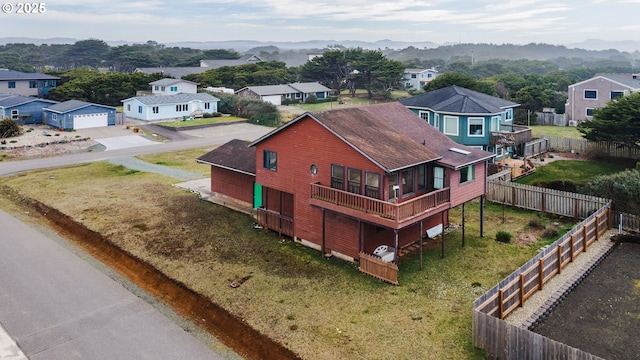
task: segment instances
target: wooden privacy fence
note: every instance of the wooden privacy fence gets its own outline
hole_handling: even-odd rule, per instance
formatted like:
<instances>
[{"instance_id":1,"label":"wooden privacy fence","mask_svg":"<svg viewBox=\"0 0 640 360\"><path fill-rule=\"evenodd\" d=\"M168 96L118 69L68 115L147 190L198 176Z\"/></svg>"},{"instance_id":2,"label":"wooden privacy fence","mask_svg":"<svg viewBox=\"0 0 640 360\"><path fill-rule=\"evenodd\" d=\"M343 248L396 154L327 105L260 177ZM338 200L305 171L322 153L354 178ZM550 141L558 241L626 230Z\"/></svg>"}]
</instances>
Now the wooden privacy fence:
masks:
<instances>
[{"instance_id":1,"label":"wooden privacy fence","mask_svg":"<svg viewBox=\"0 0 640 360\"><path fill-rule=\"evenodd\" d=\"M285 235L293 237L293 219L290 217L284 216L274 211L269 210L261 208L258 208L256 214L256 222L267 230L277 231L279 235Z\"/></svg>"},{"instance_id":2,"label":"wooden privacy fence","mask_svg":"<svg viewBox=\"0 0 640 360\"><path fill-rule=\"evenodd\" d=\"M640 159L640 148L635 147L621 143L613 142L595 142L584 139L577 139L549 136L543 137L548 140L549 148L558 151L570 152L586 154L589 153L598 153L613 157L635 159Z\"/></svg>"},{"instance_id":3,"label":"wooden privacy fence","mask_svg":"<svg viewBox=\"0 0 640 360\"><path fill-rule=\"evenodd\" d=\"M485 196L488 201L512 206L527 209L580 219L586 218L600 208L609 202L608 199L545 188L502 181L496 179L492 180L487 180L487 191Z\"/></svg>"},{"instance_id":4,"label":"wooden privacy fence","mask_svg":"<svg viewBox=\"0 0 640 360\"><path fill-rule=\"evenodd\" d=\"M622 230L632 231L636 231L636 232L640 231L640 216L626 213L614 212L614 215L612 217L613 227L619 227L622 222Z\"/></svg>"},{"instance_id":5,"label":"wooden privacy fence","mask_svg":"<svg viewBox=\"0 0 640 360\"><path fill-rule=\"evenodd\" d=\"M379 258L360 251L359 258L359 267L360 271L377 278L395 285L399 285L398 278L398 272L399 272L397 264L390 262L386 262Z\"/></svg>"},{"instance_id":6,"label":"wooden privacy fence","mask_svg":"<svg viewBox=\"0 0 640 360\"><path fill-rule=\"evenodd\" d=\"M525 145L524 154L525 157L530 157L539 155L545 153L549 151L549 141L545 138L541 138L543 139L539 139L527 142Z\"/></svg>"},{"instance_id":7,"label":"wooden privacy fence","mask_svg":"<svg viewBox=\"0 0 640 360\"><path fill-rule=\"evenodd\" d=\"M558 274L578 256L587 250L590 244L599 239L610 227L611 203L609 202L514 272L476 300L473 305L473 336L474 346L487 350L494 356L501 359L599 359L594 356L508 323L503 320L506 316L517 308L525 305L525 301L537 291L543 289L545 284L554 276Z\"/></svg>"}]
</instances>

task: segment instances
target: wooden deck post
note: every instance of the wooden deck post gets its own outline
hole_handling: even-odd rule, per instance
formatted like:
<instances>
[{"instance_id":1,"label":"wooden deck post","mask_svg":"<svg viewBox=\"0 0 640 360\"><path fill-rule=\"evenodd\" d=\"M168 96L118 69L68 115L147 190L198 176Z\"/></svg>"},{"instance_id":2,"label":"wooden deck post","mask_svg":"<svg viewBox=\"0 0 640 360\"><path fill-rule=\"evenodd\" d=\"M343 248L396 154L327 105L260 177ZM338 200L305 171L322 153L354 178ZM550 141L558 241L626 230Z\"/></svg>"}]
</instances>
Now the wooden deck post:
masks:
<instances>
[{"instance_id":1,"label":"wooden deck post","mask_svg":"<svg viewBox=\"0 0 640 360\"><path fill-rule=\"evenodd\" d=\"M465 243L465 203L462 203L462 247L464 247Z\"/></svg>"},{"instance_id":2,"label":"wooden deck post","mask_svg":"<svg viewBox=\"0 0 640 360\"><path fill-rule=\"evenodd\" d=\"M394 254L394 263L398 264L397 263L398 259L398 246L399 242L398 237L398 230L396 229L394 229L394 245L395 249Z\"/></svg>"},{"instance_id":3,"label":"wooden deck post","mask_svg":"<svg viewBox=\"0 0 640 360\"><path fill-rule=\"evenodd\" d=\"M444 222L444 212L445 211L441 212L441 219L443 226L443 230L441 235L442 239L441 244L441 258L444 258L445 243L445 239Z\"/></svg>"},{"instance_id":4,"label":"wooden deck post","mask_svg":"<svg viewBox=\"0 0 640 360\"><path fill-rule=\"evenodd\" d=\"M423 270L423 239L424 235L423 230L423 223L424 222L420 221L420 231L419 246L420 256L419 254L420 260L420 270Z\"/></svg>"},{"instance_id":5,"label":"wooden deck post","mask_svg":"<svg viewBox=\"0 0 640 360\"><path fill-rule=\"evenodd\" d=\"M485 199L485 195L482 195L480 198L480 237L483 238L484 236L484 213Z\"/></svg>"}]
</instances>

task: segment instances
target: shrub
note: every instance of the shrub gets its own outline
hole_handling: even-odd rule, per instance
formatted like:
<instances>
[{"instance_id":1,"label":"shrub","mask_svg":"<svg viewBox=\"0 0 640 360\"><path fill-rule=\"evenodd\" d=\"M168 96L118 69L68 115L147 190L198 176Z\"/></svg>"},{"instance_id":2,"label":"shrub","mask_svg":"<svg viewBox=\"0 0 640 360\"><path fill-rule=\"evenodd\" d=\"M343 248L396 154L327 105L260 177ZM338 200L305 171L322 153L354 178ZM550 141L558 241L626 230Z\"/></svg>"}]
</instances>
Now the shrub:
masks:
<instances>
[{"instance_id":1,"label":"shrub","mask_svg":"<svg viewBox=\"0 0 640 360\"><path fill-rule=\"evenodd\" d=\"M17 122L7 117L0 121L0 138L6 138L18 136L22 133L22 129Z\"/></svg>"},{"instance_id":2,"label":"shrub","mask_svg":"<svg viewBox=\"0 0 640 360\"><path fill-rule=\"evenodd\" d=\"M537 218L532 218L534 219L530 219L528 223L528 226L532 228L542 228L543 226L541 220Z\"/></svg>"},{"instance_id":3,"label":"shrub","mask_svg":"<svg viewBox=\"0 0 640 360\"><path fill-rule=\"evenodd\" d=\"M305 100L305 103L309 104L313 104L318 102L318 101L317 97L313 94L309 94Z\"/></svg>"},{"instance_id":4,"label":"shrub","mask_svg":"<svg viewBox=\"0 0 640 360\"><path fill-rule=\"evenodd\" d=\"M496 241L498 241L504 243L510 243L512 239L513 235L507 231L501 230L496 233Z\"/></svg>"},{"instance_id":5,"label":"shrub","mask_svg":"<svg viewBox=\"0 0 640 360\"><path fill-rule=\"evenodd\" d=\"M555 237L558 236L558 230L554 228L550 227L548 227L542 232L541 236L546 239L550 239Z\"/></svg>"}]
</instances>

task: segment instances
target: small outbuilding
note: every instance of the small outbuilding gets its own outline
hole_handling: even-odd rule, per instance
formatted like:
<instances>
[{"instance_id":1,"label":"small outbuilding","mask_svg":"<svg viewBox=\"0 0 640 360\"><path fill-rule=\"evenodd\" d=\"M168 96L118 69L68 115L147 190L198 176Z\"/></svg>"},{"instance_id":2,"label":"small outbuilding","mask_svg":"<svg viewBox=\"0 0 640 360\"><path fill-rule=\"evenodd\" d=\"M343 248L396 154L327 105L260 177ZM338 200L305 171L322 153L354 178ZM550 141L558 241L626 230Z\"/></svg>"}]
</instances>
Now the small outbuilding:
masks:
<instances>
[{"instance_id":1,"label":"small outbuilding","mask_svg":"<svg viewBox=\"0 0 640 360\"><path fill-rule=\"evenodd\" d=\"M113 126L116 124L116 111L115 107L75 100L70 100L43 108L44 118L44 124L57 128L70 129L80 129Z\"/></svg>"}]
</instances>

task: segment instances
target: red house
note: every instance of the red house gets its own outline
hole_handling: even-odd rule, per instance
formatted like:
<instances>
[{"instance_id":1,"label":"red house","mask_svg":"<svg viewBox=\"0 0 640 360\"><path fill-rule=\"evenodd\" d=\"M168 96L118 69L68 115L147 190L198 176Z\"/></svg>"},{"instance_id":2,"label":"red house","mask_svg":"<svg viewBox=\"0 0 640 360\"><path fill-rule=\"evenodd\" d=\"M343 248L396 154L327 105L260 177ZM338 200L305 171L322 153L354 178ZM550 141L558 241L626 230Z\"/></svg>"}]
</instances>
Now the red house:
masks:
<instances>
[{"instance_id":1,"label":"red house","mask_svg":"<svg viewBox=\"0 0 640 360\"><path fill-rule=\"evenodd\" d=\"M448 209L485 195L487 162L495 155L488 152L457 144L398 102L333 110L304 114L251 143L244 149L226 144L201 157L197 161L212 164L212 191L228 197L252 196L258 224L290 236L295 240L329 254L360 263L361 270L390 282L397 283L397 261L401 248L421 242L424 237L438 235L448 223ZM255 182L250 185L248 170L253 165ZM238 156L232 154L231 148L236 149ZM237 186L242 186L245 190L238 192ZM221 186L225 181L229 186Z\"/></svg>"}]
</instances>

